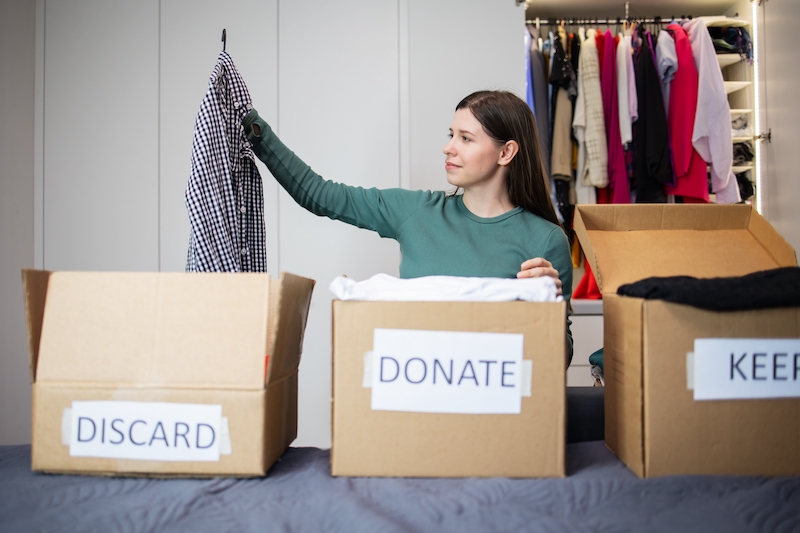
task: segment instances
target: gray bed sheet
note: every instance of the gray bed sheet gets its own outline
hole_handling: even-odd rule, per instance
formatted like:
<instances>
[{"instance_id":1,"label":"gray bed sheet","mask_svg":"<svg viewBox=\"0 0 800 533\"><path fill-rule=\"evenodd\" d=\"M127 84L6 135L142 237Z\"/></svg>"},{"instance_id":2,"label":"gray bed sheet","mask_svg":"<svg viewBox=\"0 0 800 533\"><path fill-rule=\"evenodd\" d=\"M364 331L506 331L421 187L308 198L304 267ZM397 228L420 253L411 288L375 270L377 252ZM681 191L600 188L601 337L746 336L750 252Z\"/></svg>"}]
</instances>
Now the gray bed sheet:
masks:
<instances>
[{"instance_id":1,"label":"gray bed sheet","mask_svg":"<svg viewBox=\"0 0 800 533\"><path fill-rule=\"evenodd\" d=\"M509 479L335 478L330 475L329 451L315 448L289 448L265 478L245 479L218 478L205 480L181 479L112 478L32 473L30 469L30 446L0 446L0 531L5 532L402 532L726 532L800 532L800 477L757 477L679 476L640 480L598 441L567 445L568 477L561 479Z\"/></svg>"}]
</instances>

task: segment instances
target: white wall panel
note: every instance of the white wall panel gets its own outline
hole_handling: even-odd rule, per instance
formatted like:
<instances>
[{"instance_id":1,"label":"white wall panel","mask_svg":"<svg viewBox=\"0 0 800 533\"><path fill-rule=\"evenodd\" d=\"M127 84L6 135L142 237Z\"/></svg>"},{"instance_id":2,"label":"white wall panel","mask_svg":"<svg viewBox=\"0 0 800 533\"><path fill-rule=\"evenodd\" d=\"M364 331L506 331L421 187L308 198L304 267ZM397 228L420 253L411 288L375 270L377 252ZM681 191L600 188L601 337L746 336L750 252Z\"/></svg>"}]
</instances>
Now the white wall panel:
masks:
<instances>
[{"instance_id":1,"label":"white wall panel","mask_svg":"<svg viewBox=\"0 0 800 533\"><path fill-rule=\"evenodd\" d=\"M97 0L76 0L68 2L49 1L45 3L44 103L44 266L49 269L100 270L157 270L158 263L158 0L143 0L136 2Z\"/></svg>"},{"instance_id":2,"label":"white wall panel","mask_svg":"<svg viewBox=\"0 0 800 533\"><path fill-rule=\"evenodd\" d=\"M759 27L763 43L761 71L764 81L765 92L763 104L766 108L766 120L761 127L762 131L772 130L772 143L762 143L762 156L766 162L765 188L767 189L765 214L769 221L796 250L800 249L800 181L797 177L800 166L800 152L797 148L797 135L800 123L800 107L798 103L798 74L800 70L800 59L796 47L796 28L800 15L800 4L794 0L772 0L763 6L764 25Z\"/></svg>"},{"instance_id":3,"label":"white wall panel","mask_svg":"<svg viewBox=\"0 0 800 533\"><path fill-rule=\"evenodd\" d=\"M31 392L26 324L22 294L20 269L34 267L34 146L35 22L36 6L34 0L4 0L0 5L0 117L0 445L24 444L30 442L31 428Z\"/></svg>"},{"instance_id":4,"label":"white wall panel","mask_svg":"<svg viewBox=\"0 0 800 533\"><path fill-rule=\"evenodd\" d=\"M462 98L477 90L509 90L524 98L525 90L524 9L511 1L497 2L482 0L409 0L409 14L410 154L410 177L412 189L451 190L446 178L442 149L448 140L447 135L454 113L455 107Z\"/></svg>"},{"instance_id":5,"label":"white wall panel","mask_svg":"<svg viewBox=\"0 0 800 533\"><path fill-rule=\"evenodd\" d=\"M277 0L254 2L250 0L234 0L223 2L216 0L161 0L160 111L160 271L180 271L184 269L189 236L189 223L184 201L184 193L191 169L191 152L195 119L208 86L208 81L222 48L221 33L226 28L227 40L226 51L230 55L249 90L254 106L266 120L275 120L277 110ZM264 185L268 270L276 272L278 268L278 225L277 208L278 186L261 165L260 169Z\"/></svg>"},{"instance_id":6,"label":"white wall panel","mask_svg":"<svg viewBox=\"0 0 800 533\"><path fill-rule=\"evenodd\" d=\"M326 179L368 187L397 187L399 183L398 20L397 3L369 0L347 0L338 2L282 2L279 7L279 102L277 132L285 143ZM399 249L395 241L382 240L376 234L335 221L316 217L299 207L282 191L280 199L280 269L314 278L318 282L313 298L300 369L299 434L296 445L330 446L331 350L331 295L327 287L335 276L344 274L359 280L380 272L398 275Z\"/></svg>"}]
</instances>

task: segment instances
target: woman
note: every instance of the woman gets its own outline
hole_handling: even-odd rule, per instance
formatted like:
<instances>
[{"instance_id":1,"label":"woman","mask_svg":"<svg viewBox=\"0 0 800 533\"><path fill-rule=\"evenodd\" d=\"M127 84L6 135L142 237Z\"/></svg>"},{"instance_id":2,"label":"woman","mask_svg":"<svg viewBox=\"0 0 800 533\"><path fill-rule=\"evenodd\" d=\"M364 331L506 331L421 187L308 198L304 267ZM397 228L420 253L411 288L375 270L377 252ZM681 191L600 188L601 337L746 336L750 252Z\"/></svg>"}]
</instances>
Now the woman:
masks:
<instances>
[{"instance_id":1,"label":"woman","mask_svg":"<svg viewBox=\"0 0 800 533\"><path fill-rule=\"evenodd\" d=\"M569 302L572 285L572 265L568 240L559 224L550 199L533 115L526 103L511 93L503 91L480 91L467 96L458 104L450 130L450 140L443 149L448 182L464 191L462 195L437 192L353 187L324 180L284 146L254 109L244 119L245 131L255 153L298 204L314 213L378 232L383 237L398 240L401 253L400 278L438 275L513 278L552 276L563 297ZM567 318L568 363L572 356L572 341Z\"/></svg>"}]
</instances>

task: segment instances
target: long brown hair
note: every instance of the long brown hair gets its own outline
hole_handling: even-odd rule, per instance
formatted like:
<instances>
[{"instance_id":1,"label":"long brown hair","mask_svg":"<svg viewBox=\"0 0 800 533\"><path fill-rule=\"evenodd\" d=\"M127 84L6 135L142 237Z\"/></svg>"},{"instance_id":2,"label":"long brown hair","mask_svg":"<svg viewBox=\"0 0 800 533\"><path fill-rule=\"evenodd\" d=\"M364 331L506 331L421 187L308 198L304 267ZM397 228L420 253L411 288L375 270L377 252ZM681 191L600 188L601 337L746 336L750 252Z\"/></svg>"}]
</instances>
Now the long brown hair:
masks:
<instances>
[{"instance_id":1,"label":"long brown hair","mask_svg":"<svg viewBox=\"0 0 800 533\"><path fill-rule=\"evenodd\" d=\"M560 225L550 198L549 185L541 153L535 119L528 105L517 96L507 91L478 91L464 98L456 107L456 110L467 108L480 123L488 135L500 146L511 140L517 141L520 149L509 165L507 184L509 196L512 203L555 224Z\"/></svg>"}]
</instances>

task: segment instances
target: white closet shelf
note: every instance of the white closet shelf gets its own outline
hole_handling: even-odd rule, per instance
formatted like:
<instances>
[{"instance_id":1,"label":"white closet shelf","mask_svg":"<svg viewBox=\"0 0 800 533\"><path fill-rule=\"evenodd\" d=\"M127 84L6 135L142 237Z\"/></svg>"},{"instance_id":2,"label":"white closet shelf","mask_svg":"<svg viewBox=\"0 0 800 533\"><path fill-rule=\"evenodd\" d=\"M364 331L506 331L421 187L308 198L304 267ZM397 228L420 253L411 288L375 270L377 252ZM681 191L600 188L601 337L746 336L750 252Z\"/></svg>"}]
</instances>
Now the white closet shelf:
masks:
<instances>
[{"instance_id":1,"label":"white closet shelf","mask_svg":"<svg viewBox=\"0 0 800 533\"><path fill-rule=\"evenodd\" d=\"M750 170L753 170L754 167L752 163L748 165L740 165L732 166L732 171L737 174L743 172Z\"/></svg>"},{"instance_id":2,"label":"white closet shelf","mask_svg":"<svg viewBox=\"0 0 800 533\"><path fill-rule=\"evenodd\" d=\"M753 112L753 109L740 108L740 109L735 108L731 108L729 112L733 115L737 115L751 113Z\"/></svg>"},{"instance_id":3,"label":"white closet shelf","mask_svg":"<svg viewBox=\"0 0 800 533\"><path fill-rule=\"evenodd\" d=\"M717 59L721 69L740 62L744 59L738 54L717 54Z\"/></svg>"},{"instance_id":4,"label":"white closet shelf","mask_svg":"<svg viewBox=\"0 0 800 533\"><path fill-rule=\"evenodd\" d=\"M703 19L707 27L746 27L750 26L750 22L742 19L725 17L726 16L705 16L699 18Z\"/></svg>"},{"instance_id":5,"label":"white closet shelf","mask_svg":"<svg viewBox=\"0 0 800 533\"><path fill-rule=\"evenodd\" d=\"M734 92L742 89L751 85L752 85L752 81L724 81L724 85L726 94L730 94Z\"/></svg>"},{"instance_id":6,"label":"white closet shelf","mask_svg":"<svg viewBox=\"0 0 800 533\"><path fill-rule=\"evenodd\" d=\"M732 138L732 142L735 143L739 143L753 140L753 136L735 136L733 137Z\"/></svg>"}]
</instances>

